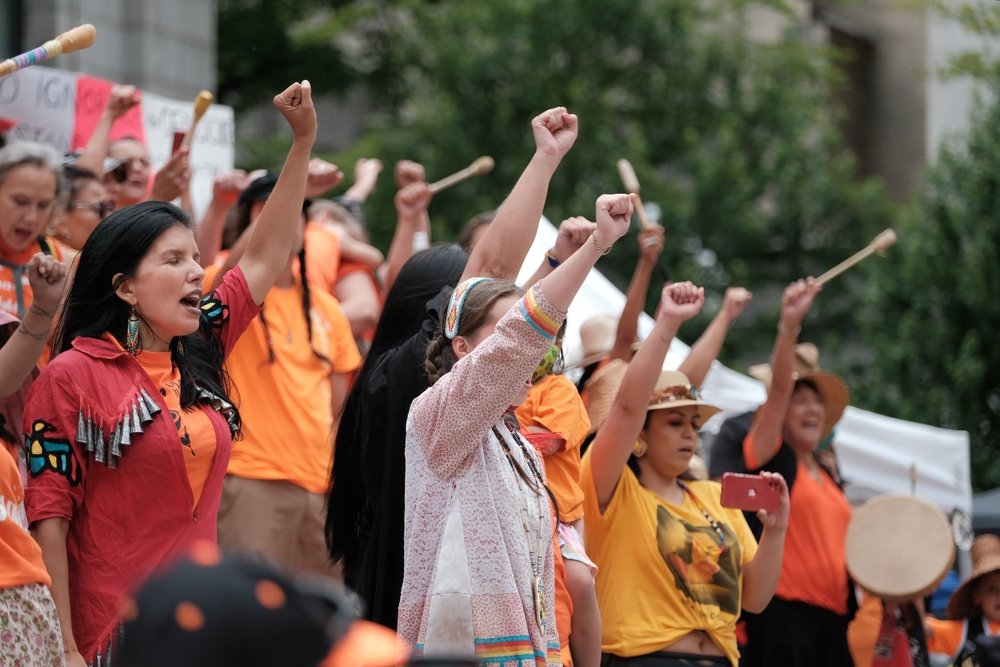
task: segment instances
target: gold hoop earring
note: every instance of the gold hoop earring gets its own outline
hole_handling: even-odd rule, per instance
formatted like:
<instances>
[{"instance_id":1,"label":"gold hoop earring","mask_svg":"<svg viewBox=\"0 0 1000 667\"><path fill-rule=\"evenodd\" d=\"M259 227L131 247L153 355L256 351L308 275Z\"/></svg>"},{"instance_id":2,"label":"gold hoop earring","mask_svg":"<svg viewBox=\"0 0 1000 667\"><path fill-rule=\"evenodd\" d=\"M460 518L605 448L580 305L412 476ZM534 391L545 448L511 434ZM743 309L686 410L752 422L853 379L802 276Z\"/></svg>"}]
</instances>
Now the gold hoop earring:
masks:
<instances>
[{"instance_id":1,"label":"gold hoop earring","mask_svg":"<svg viewBox=\"0 0 1000 667\"><path fill-rule=\"evenodd\" d=\"M648 445L644 439L640 435L636 442L633 446L632 451L633 455L640 458L646 454L648 447Z\"/></svg>"}]
</instances>

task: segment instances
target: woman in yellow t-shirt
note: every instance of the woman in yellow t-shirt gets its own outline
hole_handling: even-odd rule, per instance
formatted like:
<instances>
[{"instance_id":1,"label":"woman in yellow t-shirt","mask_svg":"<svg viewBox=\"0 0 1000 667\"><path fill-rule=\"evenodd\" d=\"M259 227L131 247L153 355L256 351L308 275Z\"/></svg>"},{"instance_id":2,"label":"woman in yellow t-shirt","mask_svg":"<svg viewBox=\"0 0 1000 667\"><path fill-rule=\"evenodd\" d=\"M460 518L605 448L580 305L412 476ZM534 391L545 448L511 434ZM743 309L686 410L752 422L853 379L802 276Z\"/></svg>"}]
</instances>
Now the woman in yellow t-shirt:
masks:
<instances>
[{"instance_id":1,"label":"woman in yellow t-shirt","mask_svg":"<svg viewBox=\"0 0 1000 667\"><path fill-rule=\"evenodd\" d=\"M620 382L607 382L610 390L591 398L591 420L602 424L582 463L587 552L599 566L595 587L602 616L602 648L605 667L624 665L667 667L710 664L736 665L739 657L734 626L742 608L759 612L769 601L777 583L788 516L788 491L780 476L764 473L780 491L781 507L775 512L758 514L766 527L758 547L740 511L721 507L719 484L706 481L687 481L682 478L697 447L697 433L703 421L719 409L701 401L682 372L660 372L669 344L682 322L698 314L704 302L703 290L686 282L665 286L654 328L626 369L622 363L617 371Z\"/></svg>"}]
</instances>

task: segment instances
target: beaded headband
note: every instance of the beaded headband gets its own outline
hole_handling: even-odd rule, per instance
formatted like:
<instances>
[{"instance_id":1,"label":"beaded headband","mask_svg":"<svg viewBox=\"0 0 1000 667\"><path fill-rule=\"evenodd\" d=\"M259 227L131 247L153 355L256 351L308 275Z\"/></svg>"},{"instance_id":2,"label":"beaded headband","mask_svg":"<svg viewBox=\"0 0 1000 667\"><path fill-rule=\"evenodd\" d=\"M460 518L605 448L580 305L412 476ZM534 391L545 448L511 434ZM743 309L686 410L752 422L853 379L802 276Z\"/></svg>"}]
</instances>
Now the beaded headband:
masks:
<instances>
[{"instance_id":1,"label":"beaded headband","mask_svg":"<svg viewBox=\"0 0 1000 667\"><path fill-rule=\"evenodd\" d=\"M477 285L492 279L485 277L473 277L464 281L456 287L451 296L445 321L445 335L448 340L453 340L458 334L462 311L472 289Z\"/></svg>"},{"instance_id":2,"label":"beaded headband","mask_svg":"<svg viewBox=\"0 0 1000 667\"><path fill-rule=\"evenodd\" d=\"M649 401L649 405L654 405L665 401L669 402L683 400L699 401L701 398L698 388L685 386L670 386L653 392Z\"/></svg>"}]
</instances>

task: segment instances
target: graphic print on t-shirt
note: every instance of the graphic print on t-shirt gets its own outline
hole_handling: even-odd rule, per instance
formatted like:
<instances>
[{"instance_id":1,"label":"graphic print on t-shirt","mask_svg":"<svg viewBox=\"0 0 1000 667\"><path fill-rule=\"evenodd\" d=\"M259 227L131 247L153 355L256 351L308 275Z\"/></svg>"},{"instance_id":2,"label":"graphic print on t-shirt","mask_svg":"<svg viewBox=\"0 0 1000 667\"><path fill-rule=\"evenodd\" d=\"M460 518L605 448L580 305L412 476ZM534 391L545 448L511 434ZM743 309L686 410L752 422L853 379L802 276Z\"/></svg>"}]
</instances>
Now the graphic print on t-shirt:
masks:
<instances>
[{"instance_id":1,"label":"graphic print on t-shirt","mask_svg":"<svg viewBox=\"0 0 1000 667\"><path fill-rule=\"evenodd\" d=\"M192 455L196 454L191 444L191 439L187 429L183 422L181 415L177 410L170 409L169 413L177 431L181 445L190 449ZM168 381L163 388L160 389L161 395L167 396L167 389L173 391L176 397L180 398L180 386L178 382L174 381Z\"/></svg>"},{"instance_id":2,"label":"graphic print on t-shirt","mask_svg":"<svg viewBox=\"0 0 1000 667\"><path fill-rule=\"evenodd\" d=\"M723 612L734 615L739 614L738 581L740 550L736 536L727 525L719 524L725 536L725 546L720 545L719 537L711 526L693 526L676 518L664 507L658 505L656 538L659 551L672 575L678 590L695 603L704 606L716 606Z\"/></svg>"}]
</instances>

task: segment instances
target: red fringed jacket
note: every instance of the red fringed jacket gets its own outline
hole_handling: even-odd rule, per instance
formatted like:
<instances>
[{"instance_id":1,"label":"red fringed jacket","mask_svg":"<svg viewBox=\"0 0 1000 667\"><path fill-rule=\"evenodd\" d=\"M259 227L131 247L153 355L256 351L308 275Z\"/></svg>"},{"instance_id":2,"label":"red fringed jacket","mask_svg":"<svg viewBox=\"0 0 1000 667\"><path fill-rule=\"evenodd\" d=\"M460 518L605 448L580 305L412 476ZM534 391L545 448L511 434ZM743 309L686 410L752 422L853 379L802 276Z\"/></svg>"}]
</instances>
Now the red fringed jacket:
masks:
<instances>
[{"instance_id":1,"label":"red fringed jacket","mask_svg":"<svg viewBox=\"0 0 1000 667\"><path fill-rule=\"evenodd\" d=\"M80 653L89 662L107 650L117 624L122 597L151 573L187 551L195 540L216 541L216 518L236 425L232 405L203 389L201 403L215 430L217 447L213 464L198 504L194 505L177 431L159 391L137 361L110 340L83 337L73 340L71 349L57 356L34 382L24 410L23 421L29 476L25 502L29 523L59 516L70 520L67 547L73 631ZM227 274L219 288L202 300L202 328L208 327L220 340L226 356L258 311L241 270L236 267Z\"/></svg>"}]
</instances>

